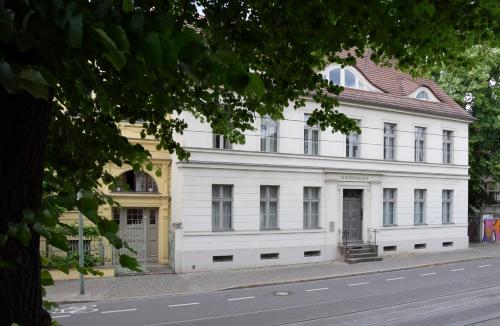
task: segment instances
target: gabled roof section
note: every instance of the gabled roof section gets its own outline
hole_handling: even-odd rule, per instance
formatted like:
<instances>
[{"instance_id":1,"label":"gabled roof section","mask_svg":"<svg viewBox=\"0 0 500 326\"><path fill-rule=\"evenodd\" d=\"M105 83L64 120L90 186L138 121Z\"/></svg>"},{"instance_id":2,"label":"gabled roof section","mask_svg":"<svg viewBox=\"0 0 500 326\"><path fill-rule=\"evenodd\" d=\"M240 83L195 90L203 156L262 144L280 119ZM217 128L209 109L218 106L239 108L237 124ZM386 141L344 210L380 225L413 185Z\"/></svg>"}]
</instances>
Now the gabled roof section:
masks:
<instances>
[{"instance_id":1,"label":"gabled roof section","mask_svg":"<svg viewBox=\"0 0 500 326\"><path fill-rule=\"evenodd\" d=\"M434 81L422 78L413 78L407 73L402 72L392 67L380 66L376 64L370 58L372 51L368 49L362 58L357 58L355 66L365 77L368 81L384 93L376 93L345 88L339 98L354 101L358 101L366 104L385 105L395 108L399 108L409 111L419 112L429 114L433 114L470 121L475 119L439 87ZM420 88L428 88L437 101L430 101L420 100L409 96ZM345 57L350 53L354 56L354 51L342 51L338 56Z\"/></svg>"}]
</instances>

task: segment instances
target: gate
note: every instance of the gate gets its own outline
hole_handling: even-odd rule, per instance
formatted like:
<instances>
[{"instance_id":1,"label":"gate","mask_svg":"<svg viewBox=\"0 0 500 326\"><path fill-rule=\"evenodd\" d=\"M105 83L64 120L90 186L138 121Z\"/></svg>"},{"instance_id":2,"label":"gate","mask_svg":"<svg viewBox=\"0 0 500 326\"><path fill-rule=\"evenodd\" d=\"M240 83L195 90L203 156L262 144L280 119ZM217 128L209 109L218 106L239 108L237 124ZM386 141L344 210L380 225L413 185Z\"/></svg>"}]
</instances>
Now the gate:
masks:
<instances>
[{"instance_id":1,"label":"gate","mask_svg":"<svg viewBox=\"0 0 500 326\"><path fill-rule=\"evenodd\" d=\"M168 259L170 268L175 271L175 230L172 224L169 224L168 241L168 246L169 252Z\"/></svg>"},{"instance_id":2,"label":"gate","mask_svg":"<svg viewBox=\"0 0 500 326\"><path fill-rule=\"evenodd\" d=\"M113 263L115 267L115 274L128 274L137 273L121 266L119 262L119 258L120 254L126 254L137 259L137 261L143 273L147 271L147 261L146 257L147 247L147 218L137 218L139 219L129 220L125 226L120 225L119 236L125 242L136 252L134 253L126 248L116 249L113 250Z\"/></svg>"}]
</instances>

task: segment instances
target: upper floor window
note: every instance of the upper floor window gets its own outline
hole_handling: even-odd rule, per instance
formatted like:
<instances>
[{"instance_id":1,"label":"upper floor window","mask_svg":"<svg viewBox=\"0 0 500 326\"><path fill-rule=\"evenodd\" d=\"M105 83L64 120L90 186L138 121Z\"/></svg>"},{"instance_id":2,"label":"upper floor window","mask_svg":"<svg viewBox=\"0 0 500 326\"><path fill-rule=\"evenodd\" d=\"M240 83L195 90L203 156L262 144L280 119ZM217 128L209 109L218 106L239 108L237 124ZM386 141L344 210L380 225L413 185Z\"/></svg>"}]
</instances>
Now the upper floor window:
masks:
<instances>
[{"instance_id":1,"label":"upper floor window","mask_svg":"<svg viewBox=\"0 0 500 326\"><path fill-rule=\"evenodd\" d=\"M416 99L423 100L430 100L429 94L426 91L422 90L418 92L416 96Z\"/></svg>"},{"instance_id":2,"label":"upper floor window","mask_svg":"<svg viewBox=\"0 0 500 326\"><path fill-rule=\"evenodd\" d=\"M420 162L424 162L425 160L425 146L426 138L425 140L426 128L424 127L415 127L415 144L414 155L415 161Z\"/></svg>"},{"instance_id":3,"label":"upper floor window","mask_svg":"<svg viewBox=\"0 0 500 326\"><path fill-rule=\"evenodd\" d=\"M435 102L440 102L439 100L432 91L432 90L425 86L420 86L410 94L407 96L410 98L418 99L419 100Z\"/></svg>"},{"instance_id":4,"label":"upper floor window","mask_svg":"<svg viewBox=\"0 0 500 326\"><path fill-rule=\"evenodd\" d=\"M442 146L443 150L442 152L443 156L443 163L447 164L451 164L452 162L452 157L453 131L447 130L443 130L443 142Z\"/></svg>"},{"instance_id":5,"label":"upper floor window","mask_svg":"<svg viewBox=\"0 0 500 326\"><path fill-rule=\"evenodd\" d=\"M369 89L365 83L352 71L347 68L336 67L328 72L328 80L337 85L343 86L349 88L353 88L365 90Z\"/></svg>"},{"instance_id":6,"label":"upper floor window","mask_svg":"<svg viewBox=\"0 0 500 326\"><path fill-rule=\"evenodd\" d=\"M119 180L114 190L114 191L119 192L158 192L158 188L153 178L149 175L141 171L135 172L131 170L124 173L119 176Z\"/></svg>"},{"instance_id":7,"label":"upper floor window","mask_svg":"<svg viewBox=\"0 0 500 326\"><path fill-rule=\"evenodd\" d=\"M395 160L396 158L396 124L390 123L384 123L384 159L387 160Z\"/></svg>"},{"instance_id":8,"label":"upper floor window","mask_svg":"<svg viewBox=\"0 0 500 326\"><path fill-rule=\"evenodd\" d=\"M354 132L347 135L346 136L346 157L353 158L358 158L360 157L359 153L360 143L360 136L358 133ZM360 120L355 120L358 128L360 124Z\"/></svg>"},{"instance_id":9,"label":"upper floor window","mask_svg":"<svg viewBox=\"0 0 500 326\"><path fill-rule=\"evenodd\" d=\"M214 134L213 135L213 148L220 149L230 149L232 148L232 144L229 141L224 135Z\"/></svg>"},{"instance_id":10,"label":"upper floor window","mask_svg":"<svg viewBox=\"0 0 500 326\"><path fill-rule=\"evenodd\" d=\"M310 126L307 123L310 116L309 114L305 114L304 117L304 154L309 155L319 155L319 135L320 129L318 125Z\"/></svg>"},{"instance_id":11,"label":"upper floor window","mask_svg":"<svg viewBox=\"0 0 500 326\"><path fill-rule=\"evenodd\" d=\"M261 152L278 152L278 122L268 117L262 117L261 126Z\"/></svg>"}]
</instances>

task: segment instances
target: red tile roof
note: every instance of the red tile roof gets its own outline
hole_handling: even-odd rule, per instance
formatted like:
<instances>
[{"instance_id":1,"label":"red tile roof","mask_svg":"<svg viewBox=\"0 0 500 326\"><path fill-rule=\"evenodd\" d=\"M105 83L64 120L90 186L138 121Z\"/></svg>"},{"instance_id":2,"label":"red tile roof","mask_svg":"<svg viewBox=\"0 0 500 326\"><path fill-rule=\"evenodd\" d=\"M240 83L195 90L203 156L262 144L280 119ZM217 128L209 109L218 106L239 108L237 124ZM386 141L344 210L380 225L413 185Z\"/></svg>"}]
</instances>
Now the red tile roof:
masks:
<instances>
[{"instance_id":1,"label":"red tile roof","mask_svg":"<svg viewBox=\"0 0 500 326\"><path fill-rule=\"evenodd\" d=\"M371 51L367 51L362 58L358 58L355 66L366 78L371 83L382 91L383 93L347 88L339 95L339 99L351 102L356 102L366 104L374 104L403 110L405 111L437 115L471 121L475 120L470 113L465 110L459 105L437 85L434 81L421 78L413 78L410 74L402 72L393 67L379 66L370 59ZM420 87L426 87L433 92L435 96L440 102L421 100L407 97ZM347 51L340 53L341 58L347 56Z\"/></svg>"}]
</instances>

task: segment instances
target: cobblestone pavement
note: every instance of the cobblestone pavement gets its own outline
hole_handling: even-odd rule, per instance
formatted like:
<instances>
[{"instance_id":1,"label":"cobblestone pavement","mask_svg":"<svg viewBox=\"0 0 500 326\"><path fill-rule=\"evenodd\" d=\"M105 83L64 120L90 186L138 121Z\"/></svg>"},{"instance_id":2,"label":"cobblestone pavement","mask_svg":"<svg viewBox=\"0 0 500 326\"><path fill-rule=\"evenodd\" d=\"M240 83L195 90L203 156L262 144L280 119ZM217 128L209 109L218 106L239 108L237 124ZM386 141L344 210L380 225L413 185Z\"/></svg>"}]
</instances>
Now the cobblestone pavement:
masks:
<instances>
[{"instance_id":1,"label":"cobblestone pavement","mask_svg":"<svg viewBox=\"0 0 500 326\"><path fill-rule=\"evenodd\" d=\"M307 264L211 272L204 272L184 274L167 274L132 276L91 279L85 279L86 295L79 295L79 281L59 281L53 286L47 288L47 299L56 302L96 301L110 299L165 294L172 294L220 290L229 288L302 281L365 274L391 270L405 269L409 268L492 257L500 257L500 244L473 244L466 250L448 251L448 252L384 256L383 261L354 264L348 264L341 261Z\"/></svg>"}]
</instances>

